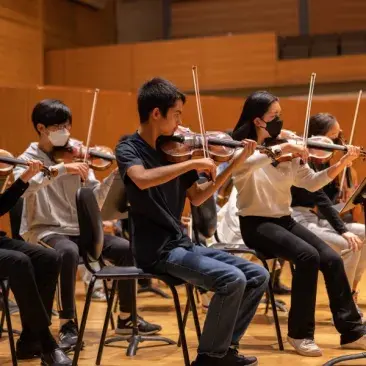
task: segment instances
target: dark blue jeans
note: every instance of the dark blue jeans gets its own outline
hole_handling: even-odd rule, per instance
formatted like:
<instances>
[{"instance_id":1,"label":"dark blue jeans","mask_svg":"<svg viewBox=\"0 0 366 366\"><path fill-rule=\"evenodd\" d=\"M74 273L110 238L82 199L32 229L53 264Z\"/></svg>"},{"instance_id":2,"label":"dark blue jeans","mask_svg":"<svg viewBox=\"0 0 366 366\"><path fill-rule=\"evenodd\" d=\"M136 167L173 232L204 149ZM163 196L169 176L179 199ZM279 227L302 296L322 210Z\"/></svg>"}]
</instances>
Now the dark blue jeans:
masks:
<instances>
[{"instance_id":1,"label":"dark blue jeans","mask_svg":"<svg viewBox=\"0 0 366 366\"><path fill-rule=\"evenodd\" d=\"M180 247L174 249L170 252L165 260L160 262L155 266L154 271L158 273L165 273L184 280L189 283L206 289L215 293L211 301L204 326L197 353L218 357L224 357L231 344L237 344L247 329L254 315L268 283L269 274L264 268L249 261L222 251L201 246L195 246L188 249Z\"/></svg>"}]
</instances>

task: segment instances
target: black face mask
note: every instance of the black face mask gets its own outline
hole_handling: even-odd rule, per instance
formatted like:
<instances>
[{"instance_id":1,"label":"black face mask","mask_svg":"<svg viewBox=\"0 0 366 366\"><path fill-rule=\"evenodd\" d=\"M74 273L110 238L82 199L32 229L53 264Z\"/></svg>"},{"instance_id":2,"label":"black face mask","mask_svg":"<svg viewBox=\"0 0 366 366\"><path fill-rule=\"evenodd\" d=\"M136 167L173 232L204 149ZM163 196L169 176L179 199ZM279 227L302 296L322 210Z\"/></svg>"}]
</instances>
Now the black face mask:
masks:
<instances>
[{"instance_id":1,"label":"black face mask","mask_svg":"<svg viewBox=\"0 0 366 366\"><path fill-rule=\"evenodd\" d=\"M264 128L268 132L271 137L272 138L276 138L280 133L282 129L283 123L283 122L277 115L274 119L268 122L267 122L265 127L261 127Z\"/></svg>"}]
</instances>

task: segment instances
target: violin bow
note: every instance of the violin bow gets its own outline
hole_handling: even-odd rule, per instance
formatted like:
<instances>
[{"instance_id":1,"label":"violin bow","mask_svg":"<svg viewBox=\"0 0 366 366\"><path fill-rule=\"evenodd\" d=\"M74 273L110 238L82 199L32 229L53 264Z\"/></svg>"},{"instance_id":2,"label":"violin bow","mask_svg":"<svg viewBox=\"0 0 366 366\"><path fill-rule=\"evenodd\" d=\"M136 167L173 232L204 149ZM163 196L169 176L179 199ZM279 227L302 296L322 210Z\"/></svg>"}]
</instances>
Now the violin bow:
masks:
<instances>
[{"instance_id":1,"label":"violin bow","mask_svg":"<svg viewBox=\"0 0 366 366\"><path fill-rule=\"evenodd\" d=\"M96 88L94 92L93 104L92 105L91 115L90 119L89 124L87 139L85 152L83 160L84 164L86 162L90 145L91 135L94 122L95 113L97 100L98 96L100 90Z\"/></svg>"},{"instance_id":2,"label":"violin bow","mask_svg":"<svg viewBox=\"0 0 366 366\"><path fill-rule=\"evenodd\" d=\"M315 81L316 77L316 73L313 72L311 75L309 87L309 91L307 105L306 113L304 130L303 139L303 144L305 148L307 147L308 137L310 114L314 89Z\"/></svg>"},{"instance_id":3,"label":"violin bow","mask_svg":"<svg viewBox=\"0 0 366 366\"><path fill-rule=\"evenodd\" d=\"M202 141L202 143L204 158L208 158L209 157L208 148L208 142L206 138L206 133L204 125L202 109L200 97L198 78L197 66L192 66L192 70L193 80L195 92L197 108L200 130Z\"/></svg>"},{"instance_id":4,"label":"violin bow","mask_svg":"<svg viewBox=\"0 0 366 366\"><path fill-rule=\"evenodd\" d=\"M356 123L358 116L359 107L362 95L362 90L359 91L359 92L355 110L353 122L350 137L349 144L352 144L353 140ZM340 194L339 194L341 197L343 190L343 186L346 174L347 168L344 168L342 175L342 177L340 183Z\"/></svg>"}]
</instances>

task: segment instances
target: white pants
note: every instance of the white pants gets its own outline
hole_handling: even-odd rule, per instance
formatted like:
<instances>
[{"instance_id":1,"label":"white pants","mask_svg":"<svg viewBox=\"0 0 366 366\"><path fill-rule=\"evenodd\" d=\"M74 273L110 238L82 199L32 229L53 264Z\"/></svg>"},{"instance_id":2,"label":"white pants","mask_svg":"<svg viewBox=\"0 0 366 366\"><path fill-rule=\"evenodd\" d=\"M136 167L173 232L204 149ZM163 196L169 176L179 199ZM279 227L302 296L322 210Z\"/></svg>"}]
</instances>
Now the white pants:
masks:
<instances>
[{"instance_id":1,"label":"white pants","mask_svg":"<svg viewBox=\"0 0 366 366\"><path fill-rule=\"evenodd\" d=\"M327 220L320 220L317 215L312 212L307 208L301 207L294 207L292 217L299 223L315 234L340 254L344 250L349 248L347 240L337 233L329 223ZM354 252L352 251L342 257L344 262L345 269L350 286L353 288L353 281L360 281L366 267L366 244L360 251ZM365 243L365 225L357 223L345 223L347 230L358 236Z\"/></svg>"}]
</instances>

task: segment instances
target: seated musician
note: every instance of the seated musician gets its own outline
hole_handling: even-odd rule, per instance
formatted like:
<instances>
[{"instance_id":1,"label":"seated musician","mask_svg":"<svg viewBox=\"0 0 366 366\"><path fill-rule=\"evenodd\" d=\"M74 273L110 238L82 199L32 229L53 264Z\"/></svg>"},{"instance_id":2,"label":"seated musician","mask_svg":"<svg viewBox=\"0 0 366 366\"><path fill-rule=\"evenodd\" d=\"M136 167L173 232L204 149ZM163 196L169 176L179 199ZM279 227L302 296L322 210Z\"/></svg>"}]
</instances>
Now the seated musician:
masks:
<instances>
[{"instance_id":1,"label":"seated musician","mask_svg":"<svg viewBox=\"0 0 366 366\"><path fill-rule=\"evenodd\" d=\"M36 246L23 241L9 238L0 231L0 277L8 277L10 286L19 307L22 326L22 332L16 344L16 355L18 359L30 359L36 357L41 357L42 365L70 365L73 363L58 346L49 329L51 323L52 307L57 281L61 266L61 258L55 251L40 246ZM13 207L29 186L29 180L40 173L41 163L35 160L30 160L29 165L18 178L0 197L0 216L4 215Z\"/></svg>"},{"instance_id":2,"label":"seated musician","mask_svg":"<svg viewBox=\"0 0 366 366\"><path fill-rule=\"evenodd\" d=\"M102 183L98 181L87 163L77 162L64 162L56 164L52 156L53 148L63 146L68 143L70 133L72 125L72 115L70 109L59 100L47 99L38 103L34 108L32 114L32 121L40 141L32 143L20 157L25 160L37 159L58 174L50 180L39 173L30 180L28 189L24 196L24 206L20 232L23 238L32 243L37 244L40 240L48 246L55 249L63 259L60 276L61 308L59 313L60 325L59 337L62 345L66 346L76 346L78 332L75 320L75 295L76 275L79 262L79 252L78 247L79 229L76 202L76 193L81 184L80 178L84 181L86 186L92 188L100 205L102 205L108 192L116 172L112 172ZM133 265L128 241L115 236L105 235L103 256L116 265ZM132 281L119 281L119 291L120 311L116 332L120 334L132 334L132 323L130 318L132 293ZM139 331L143 334L152 334L161 330L160 326L148 323L139 316ZM19 177L24 171L23 167L18 166L14 171L15 177Z\"/></svg>"},{"instance_id":3,"label":"seated musician","mask_svg":"<svg viewBox=\"0 0 366 366\"><path fill-rule=\"evenodd\" d=\"M292 196L293 218L298 222L310 230L328 244L339 253L348 249L353 249L343 256L344 265L349 283L351 287L354 299L357 306L357 288L366 267L365 225L358 223L344 223L337 210L333 207L333 203L328 195L335 187L333 180L324 189L311 193L303 189L295 187L292 188ZM320 113L310 117L309 132L309 136L327 136L336 142L340 132L340 127L335 117L327 113ZM329 164L311 164L315 171L321 171L327 168ZM315 205L319 212L318 216L314 211ZM336 196L338 196L338 189L336 189ZM362 316L361 309L358 310Z\"/></svg>"},{"instance_id":4,"label":"seated musician","mask_svg":"<svg viewBox=\"0 0 366 366\"><path fill-rule=\"evenodd\" d=\"M336 329L341 335L341 344L343 348L366 349L366 328L362 323L354 302L341 257L316 235L295 221L291 216L291 185L304 188L310 191L317 191L336 177L349 164L360 155L359 148L348 146L348 152L336 164L321 172L316 173L305 163L309 154L303 146L286 142L272 146L279 156L293 153L292 160L282 162L277 165L266 155L256 152L243 163L236 166L233 172L234 184L238 192L237 203L241 231L246 246L260 251L269 256L281 257L294 263L296 269L292 280L291 307L288 323L288 340L298 353L305 356L321 356L322 352L314 340L315 322L315 311L318 273L320 268L324 277ZM250 138L261 144L266 143L269 138L275 139L280 133L284 122L280 119L281 109L278 98L266 91L259 91L250 95L245 101L241 115L233 133L233 138L239 140Z\"/></svg>"},{"instance_id":5,"label":"seated musician","mask_svg":"<svg viewBox=\"0 0 366 366\"><path fill-rule=\"evenodd\" d=\"M125 183L134 229L133 248L137 264L144 269L159 274L167 274L208 290L215 292L205 322L198 349L198 355L192 366L224 366L257 365L257 358L238 355L236 347L251 321L267 286L269 275L264 268L246 260L221 251L193 244L189 237L183 233L181 218L186 197L195 205L200 205L214 193L226 180L235 166L243 164L244 160L254 152L255 142L243 142L245 146L224 172L215 178L216 166L212 160L206 158L190 160L170 165L161 150L159 136L171 136L180 124L185 97L173 84L163 79L155 78L143 84L139 91L137 100L140 124L137 132L117 145L116 154L121 176ZM197 184L198 176L197 172L208 171L213 180L200 185Z\"/></svg>"}]
</instances>

